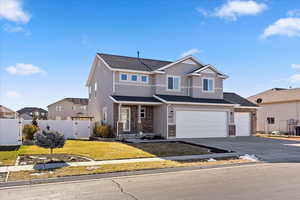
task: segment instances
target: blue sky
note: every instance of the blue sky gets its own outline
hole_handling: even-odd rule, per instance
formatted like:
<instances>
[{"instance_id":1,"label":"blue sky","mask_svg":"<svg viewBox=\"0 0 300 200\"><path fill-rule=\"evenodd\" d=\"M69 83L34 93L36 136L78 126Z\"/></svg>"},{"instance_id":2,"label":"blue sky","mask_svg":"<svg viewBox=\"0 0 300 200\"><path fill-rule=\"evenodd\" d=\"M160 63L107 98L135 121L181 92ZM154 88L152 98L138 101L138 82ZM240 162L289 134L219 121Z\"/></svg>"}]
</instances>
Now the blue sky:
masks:
<instances>
[{"instance_id":1,"label":"blue sky","mask_svg":"<svg viewBox=\"0 0 300 200\"><path fill-rule=\"evenodd\" d=\"M142 57L159 59L174 60L178 59L185 53L191 53L204 63L212 64L231 77L224 82L225 91L234 91L246 97L273 87L300 87L300 0L201 0L195 1L167 0L111 1L89 0L0 0L0 98L0 104L16 109L26 106L36 106L44 108L49 104L66 97L87 97L87 90L84 86L94 57L96 52L100 52L131 56L135 56L138 49Z\"/></svg>"}]
</instances>

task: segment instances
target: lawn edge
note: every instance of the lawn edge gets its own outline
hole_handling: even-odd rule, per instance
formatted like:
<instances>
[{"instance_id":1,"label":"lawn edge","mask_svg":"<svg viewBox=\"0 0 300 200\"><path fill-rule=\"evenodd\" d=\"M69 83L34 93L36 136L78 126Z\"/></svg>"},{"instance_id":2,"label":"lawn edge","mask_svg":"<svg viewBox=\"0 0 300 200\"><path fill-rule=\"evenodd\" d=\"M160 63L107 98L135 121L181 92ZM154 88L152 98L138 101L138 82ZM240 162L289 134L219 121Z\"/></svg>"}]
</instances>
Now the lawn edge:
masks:
<instances>
[{"instance_id":1,"label":"lawn edge","mask_svg":"<svg viewBox=\"0 0 300 200\"><path fill-rule=\"evenodd\" d=\"M23 181L12 181L8 182L0 183L0 190L1 190L12 187L31 185L35 185L53 183L61 183L66 182L83 181L94 180L108 178L113 178L130 176L141 175L165 173L172 172L187 171L203 169L225 168L228 167L240 166L249 165L261 164L264 162L254 162L250 161L243 163L225 164L206 166L198 166L176 167L163 168L151 169L143 169L130 171L116 172L100 173L96 174L82 175L70 175L62 177L49 178L45 179L35 179Z\"/></svg>"}]
</instances>

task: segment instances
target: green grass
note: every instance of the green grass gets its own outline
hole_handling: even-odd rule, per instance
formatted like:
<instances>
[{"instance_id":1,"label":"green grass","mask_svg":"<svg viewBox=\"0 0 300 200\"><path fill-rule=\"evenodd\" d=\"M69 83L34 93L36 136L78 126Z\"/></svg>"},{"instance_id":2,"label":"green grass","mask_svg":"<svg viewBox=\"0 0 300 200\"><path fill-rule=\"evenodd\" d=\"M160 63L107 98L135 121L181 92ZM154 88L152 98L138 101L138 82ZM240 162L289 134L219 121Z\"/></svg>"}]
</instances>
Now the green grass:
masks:
<instances>
[{"instance_id":1,"label":"green grass","mask_svg":"<svg viewBox=\"0 0 300 200\"><path fill-rule=\"evenodd\" d=\"M109 160L118 159L139 158L152 157L175 156L186 155L203 154L207 154L209 153L207 149L186 144L178 143L154 143L132 144L126 144L118 142L110 142L88 141L68 140L63 148L55 149L54 152L56 154L70 154L84 156L96 160ZM0 165L13 165L17 156L20 155L45 154L49 154L49 149L40 148L34 145L29 146L21 146L19 150L15 151L0 151Z\"/></svg>"}]
</instances>

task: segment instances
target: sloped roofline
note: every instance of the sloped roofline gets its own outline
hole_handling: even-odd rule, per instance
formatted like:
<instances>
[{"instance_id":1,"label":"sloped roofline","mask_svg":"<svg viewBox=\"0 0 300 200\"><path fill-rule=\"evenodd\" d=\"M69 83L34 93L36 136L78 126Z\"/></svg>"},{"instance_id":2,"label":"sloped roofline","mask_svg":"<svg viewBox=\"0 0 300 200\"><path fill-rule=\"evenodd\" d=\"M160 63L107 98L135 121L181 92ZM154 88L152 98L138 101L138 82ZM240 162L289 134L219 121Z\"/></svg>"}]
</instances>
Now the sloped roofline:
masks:
<instances>
[{"instance_id":1,"label":"sloped roofline","mask_svg":"<svg viewBox=\"0 0 300 200\"><path fill-rule=\"evenodd\" d=\"M204 64L200 61L194 57L190 55L185 57L184 57L178 60L167 65L156 70L157 71L161 71L173 66L177 64L185 61L189 59L193 60L193 61L202 66L205 66L205 64Z\"/></svg>"},{"instance_id":2,"label":"sloped roofline","mask_svg":"<svg viewBox=\"0 0 300 200\"><path fill-rule=\"evenodd\" d=\"M217 72L217 73L222 75L224 79L226 79L230 76L228 76L224 73L219 70L212 65L209 64L197 70L192 73L189 74L192 75L198 75L196 74L204 70L209 68L216 72Z\"/></svg>"}]
</instances>

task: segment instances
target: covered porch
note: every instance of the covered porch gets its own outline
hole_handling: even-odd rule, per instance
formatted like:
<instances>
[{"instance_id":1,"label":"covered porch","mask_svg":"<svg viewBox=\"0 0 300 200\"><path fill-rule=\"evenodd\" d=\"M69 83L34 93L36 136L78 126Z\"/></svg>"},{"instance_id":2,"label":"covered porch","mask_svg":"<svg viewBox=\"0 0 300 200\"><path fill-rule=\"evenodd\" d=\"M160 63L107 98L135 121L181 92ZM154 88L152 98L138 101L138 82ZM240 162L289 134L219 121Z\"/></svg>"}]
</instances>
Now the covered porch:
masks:
<instances>
[{"instance_id":1,"label":"covered porch","mask_svg":"<svg viewBox=\"0 0 300 200\"><path fill-rule=\"evenodd\" d=\"M139 136L150 134L157 135L161 135L161 123L160 119L162 115L161 107L162 103L158 100L153 97L143 97L121 96L110 96L114 103L114 131L117 137L126 135Z\"/></svg>"}]
</instances>

